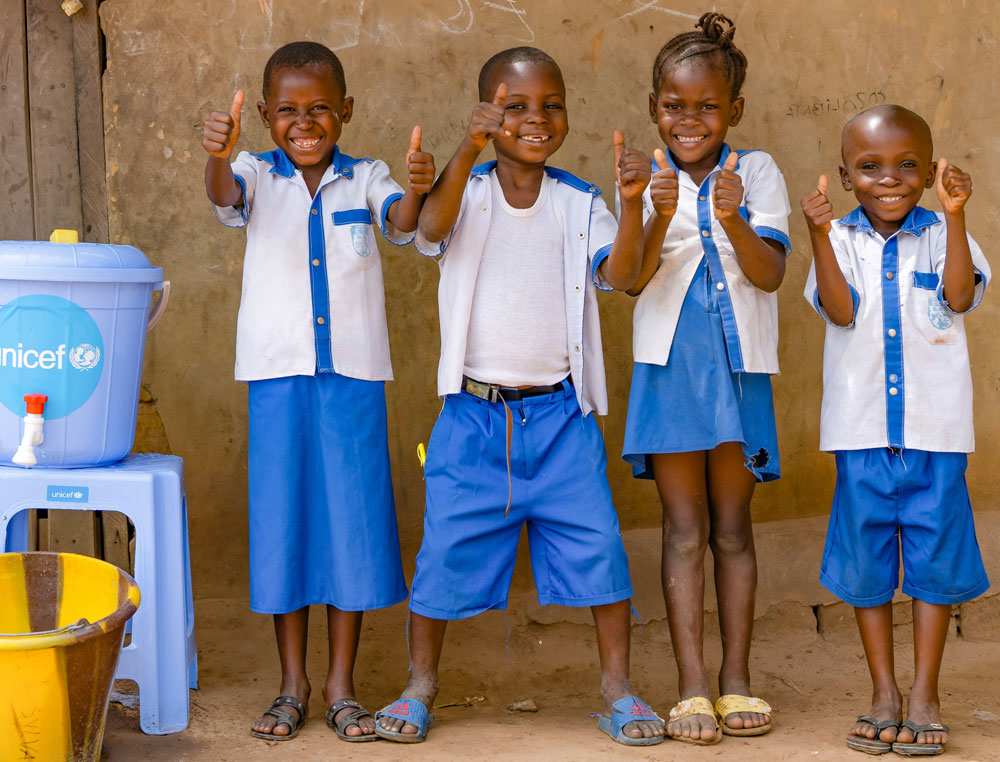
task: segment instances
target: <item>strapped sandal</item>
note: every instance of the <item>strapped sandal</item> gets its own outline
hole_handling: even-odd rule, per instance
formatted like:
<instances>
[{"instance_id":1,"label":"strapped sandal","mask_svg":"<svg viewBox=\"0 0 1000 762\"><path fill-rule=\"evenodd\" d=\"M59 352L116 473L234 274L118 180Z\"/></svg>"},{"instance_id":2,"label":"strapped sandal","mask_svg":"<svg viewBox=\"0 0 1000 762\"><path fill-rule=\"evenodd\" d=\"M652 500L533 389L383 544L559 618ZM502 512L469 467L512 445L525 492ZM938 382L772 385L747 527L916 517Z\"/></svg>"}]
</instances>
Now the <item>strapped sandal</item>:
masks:
<instances>
[{"instance_id":1,"label":"strapped sandal","mask_svg":"<svg viewBox=\"0 0 1000 762\"><path fill-rule=\"evenodd\" d=\"M355 698L343 698L333 702L326 711L326 723L330 729L335 731L338 737L342 740L350 742L365 742L381 740L375 733L362 733L358 735L348 735L345 730L352 725L360 728L359 719L372 716ZM354 709L335 720L337 714L348 707Z\"/></svg>"},{"instance_id":2,"label":"strapped sandal","mask_svg":"<svg viewBox=\"0 0 1000 762\"><path fill-rule=\"evenodd\" d=\"M846 745L851 749L874 755L885 754L893 750L894 744L880 740L879 735L885 728L899 728L895 720L879 720L871 715L862 715L857 718L856 722L863 722L871 725L877 729L876 737L871 739L863 736L849 735L845 738Z\"/></svg>"},{"instance_id":3,"label":"strapped sandal","mask_svg":"<svg viewBox=\"0 0 1000 762\"><path fill-rule=\"evenodd\" d=\"M763 699L735 694L727 694L720 697L716 702L714 708L721 724L722 732L727 735L744 737L764 735L772 730L771 715L772 707ZM727 725L726 718L730 715L742 712L747 712L765 715L769 721L762 726L746 728L733 728Z\"/></svg>"},{"instance_id":4,"label":"strapped sandal","mask_svg":"<svg viewBox=\"0 0 1000 762\"><path fill-rule=\"evenodd\" d=\"M712 718L715 724L716 732L713 738L705 740L667 734L669 739L697 745L714 745L722 740L722 732L718 722L712 702L707 697L693 697L679 702L669 713L668 722L674 722L688 716L702 714L706 715Z\"/></svg>"},{"instance_id":5,"label":"strapped sandal","mask_svg":"<svg viewBox=\"0 0 1000 762\"><path fill-rule=\"evenodd\" d=\"M285 735L277 735L273 733L267 733L250 730L251 735L258 738L274 741L284 741L294 739L306 722L307 716L307 709L299 699L294 696L283 695L276 698L269 709L264 712L264 716L274 716L277 720L276 726L285 723L289 728L289 733ZM299 715L296 719L290 712L281 708L286 706L295 709Z\"/></svg>"},{"instance_id":6,"label":"strapped sandal","mask_svg":"<svg viewBox=\"0 0 1000 762\"><path fill-rule=\"evenodd\" d=\"M647 737L632 737L623 733L623 726L632 722L649 721L662 723L662 719L642 700L634 696L626 696L613 703L611 717L600 714L592 715L598 719L598 728L620 744L631 746L642 746L660 744L664 739L662 735Z\"/></svg>"},{"instance_id":7,"label":"strapped sandal","mask_svg":"<svg viewBox=\"0 0 1000 762\"><path fill-rule=\"evenodd\" d=\"M891 750L898 754L906 756L930 756L939 755L944 752L944 743L916 743L917 734L933 731L950 733L949 727L941 723L918 724L908 719L900 725L912 731L915 740L910 743L895 742L891 746Z\"/></svg>"}]
</instances>

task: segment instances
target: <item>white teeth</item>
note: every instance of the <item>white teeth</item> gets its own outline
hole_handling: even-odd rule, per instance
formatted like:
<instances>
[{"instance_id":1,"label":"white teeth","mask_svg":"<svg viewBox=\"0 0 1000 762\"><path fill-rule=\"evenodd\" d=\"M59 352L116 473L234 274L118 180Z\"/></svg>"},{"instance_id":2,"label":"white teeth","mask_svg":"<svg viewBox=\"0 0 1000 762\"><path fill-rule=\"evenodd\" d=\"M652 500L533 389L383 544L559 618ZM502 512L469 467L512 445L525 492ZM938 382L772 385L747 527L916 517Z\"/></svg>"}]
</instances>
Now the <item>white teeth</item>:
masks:
<instances>
[{"instance_id":1,"label":"white teeth","mask_svg":"<svg viewBox=\"0 0 1000 762\"><path fill-rule=\"evenodd\" d=\"M535 143L542 143L548 140L550 136L538 135L525 135L518 138L526 142Z\"/></svg>"},{"instance_id":2,"label":"white teeth","mask_svg":"<svg viewBox=\"0 0 1000 762\"><path fill-rule=\"evenodd\" d=\"M880 201L884 203L894 203L902 199L902 196L888 196L879 198Z\"/></svg>"},{"instance_id":3,"label":"white teeth","mask_svg":"<svg viewBox=\"0 0 1000 762\"><path fill-rule=\"evenodd\" d=\"M695 143L705 139L706 136L676 136L677 141L683 143Z\"/></svg>"},{"instance_id":4,"label":"white teeth","mask_svg":"<svg viewBox=\"0 0 1000 762\"><path fill-rule=\"evenodd\" d=\"M320 140L319 138L315 138L307 139L299 138L297 139L293 138L291 142L292 142L297 146L304 149L307 149L317 145Z\"/></svg>"}]
</instances>

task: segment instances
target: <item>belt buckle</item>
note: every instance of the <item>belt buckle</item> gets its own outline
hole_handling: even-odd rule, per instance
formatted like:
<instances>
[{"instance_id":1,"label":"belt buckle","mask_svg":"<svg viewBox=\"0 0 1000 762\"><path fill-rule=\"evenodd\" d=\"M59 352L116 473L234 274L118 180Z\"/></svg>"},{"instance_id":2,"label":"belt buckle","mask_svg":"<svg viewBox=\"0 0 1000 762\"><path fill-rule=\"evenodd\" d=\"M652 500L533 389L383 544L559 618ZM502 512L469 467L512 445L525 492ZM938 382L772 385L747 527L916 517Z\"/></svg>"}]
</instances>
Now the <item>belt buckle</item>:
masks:
<instances>
[{"instance_id":1,"label":"belt buckle","mask_svg":"<svg viewBox=\"0 0 1000 762\"><path fill-rule=\"evenodd\" d=\"M465 391L481 399L494 403L499 400L499 385L485 384L466 377L465 384Z\"/></svg>"}]
</instances>

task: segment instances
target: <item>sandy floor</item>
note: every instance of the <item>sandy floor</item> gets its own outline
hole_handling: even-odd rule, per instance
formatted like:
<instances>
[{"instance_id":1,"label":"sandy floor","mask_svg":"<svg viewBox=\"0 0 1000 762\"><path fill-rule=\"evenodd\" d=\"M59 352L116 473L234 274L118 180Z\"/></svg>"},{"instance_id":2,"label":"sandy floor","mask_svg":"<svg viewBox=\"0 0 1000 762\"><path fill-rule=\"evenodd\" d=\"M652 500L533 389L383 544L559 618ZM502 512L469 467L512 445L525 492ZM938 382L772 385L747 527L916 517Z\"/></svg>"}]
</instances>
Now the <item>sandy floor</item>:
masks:
<instances>
[{"instance_id":1,"label":"sandy floor","mask_svg":"<svg viewBox=\"0 0 1000 762\"><path fill-rule=\"evenodd\" d=\"M270 619L250 613L245 602L201 600L197 606L201 688L191 694L191 724L185 732L167 736L146 736L139 731L137 711L112 703L105 737L110 762L246 762L250 760L528 760L607 760L612 756L637 760L865 760L845 747L842 738L854 717L868 709L869 678L849 610L831 607L820 616L821 635L812 608L789 604L773 608L758 620L752 666L756 691L775 706L775 731L759 739L726 738L718 746L702 748L671 741L645 749L624 748L598 732L588 713L600 709L593 628L567 623L545 626L527 621L512 622L507 656L507 627L500 611L451 625L442 666L441 705L483 696L471 705L435 709L437 724L424 744L404 746L383 741L354 745L338 741L322 720L325 707L317 689L310 704L310 720L295 740L272 744L249 736L248 724L271 702L278 682ZM1000 646L995 637L996 606L988 601L978 617L975 637L952 635L941 686L945 721L951 726L953 739L947 759L1000 762ZM406 678L405 609L399 606L367 618L357 672L358 696L372 711L396 697ZM664 621L633 628L633 681L636 691L664 715L675 701L676 674ZM314 684L321 682L325 667L325 617L314 609L309 661ZM897 625L897 653L901 686L912 676L909 624ZM710 627L706 651L710 664L719 664L718 630ZM537 702L538 713L511 713L508 704L529 698Z\"/></svg>"}]
</instances>

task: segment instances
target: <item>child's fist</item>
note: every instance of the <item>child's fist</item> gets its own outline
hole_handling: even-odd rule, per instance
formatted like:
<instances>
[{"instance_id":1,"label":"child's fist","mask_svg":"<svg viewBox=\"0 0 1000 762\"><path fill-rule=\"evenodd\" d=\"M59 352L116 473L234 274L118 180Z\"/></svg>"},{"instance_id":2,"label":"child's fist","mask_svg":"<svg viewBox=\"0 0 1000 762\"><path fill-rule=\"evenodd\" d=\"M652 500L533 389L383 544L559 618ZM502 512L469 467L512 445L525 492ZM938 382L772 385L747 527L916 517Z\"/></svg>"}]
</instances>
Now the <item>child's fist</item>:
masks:
<instances>
[{"instance_id":1,"label":"child's fist","mask_svg":"<svg viewBox=\"0 0 1000 762\"><path fill-rule=\"evenodd\" d=\"M716 219L722 222L738 214L743 197L744 190L741 178L735 171L739 156L733 150L728 156L716 179L713 192L713 201Z\"/></svg>"},{"instance_id":2,"label":"child's fist","mask_svg":"<svg viewBox=\"0 0 1000 762\"><path fill-rule=\"evenodd\" d=\"M811 233L829 234L831 230L831 221L833 217L833 207L826 194L828 189L828 179L826 175L821 175L817 184L817 188L807 193L801 200L801 207Z\"/></svg>"},{"instance_id":3,"label":"child's fist","mask_svg":"<svg viewBox=\"0 0 1000 762\"><path fill-rule=\"evenodd\" d=\"M936 164L936 188L938 197L946 214L954 214L962 210L972 193L972 183L970 175L961 171L958 167L949 164L946 158L942 157Z\"/></svg>"},{"instance_id":4,"label":"child's fist","mask_svg":"<svg viewBox=\"0 0 1000 762\"><path fill-rule=\"evenodd\" d=\"M203 125L203 147L210 155L224 159L228 158L236 144L240 134L240 122L241 112L244 100L244 93L241 89L235 93L229 113L213 111Z\"/></svg>"},{"instance_id":5,"label":"child's fist","mask_svg":"<svg viewBox=\"0 0 1000 762\"><path fill-rule=\"evenodd\" d=\"M621 200L638 200L649 183L651 174L651 161L648 156L639 151L625 147L624 134L619 130L614 130L613 135L615 173Z\"/></svg>"},{"instance_id":6,"label":"child's fist","mask_svg":"<svg viewBox=\"0 0 1000 762\"><path fill-rule=\"evenodd\" d=\"M679 187L676 173L669 163L666 156L662 150L658 148L654 150L654 158L659 170L652 175L649 187L654 211L661 217L672 218L677 209L679 194Z\"/></svg>"},{"instance_id":7,"label":"child's fist","mask_svg":"<svg viewBox=\"0 0 1000 762\"><path fill-rule=\"evenodd\" d=\"M416 193L422 195L428 193L433 184L435 176L435 169L433 156L420 150L422 128L418 125L413 128L406 158L409 186Z\"/></svg>"},{"instance_id":8,"label":"child's fist","mask_svg":"<svg viewBox=\"0 0 1000 762\"><path fill-rule=\"evenodd\" d=\"M507 83L501 83L498 87L492 102L480 102L473 112L467 132L467 138L480 151L484 149L487 143L501 133L509 136L510 132L503 129L505 114L504 106L508 89Z\"/></svg>"}]
</instances>

